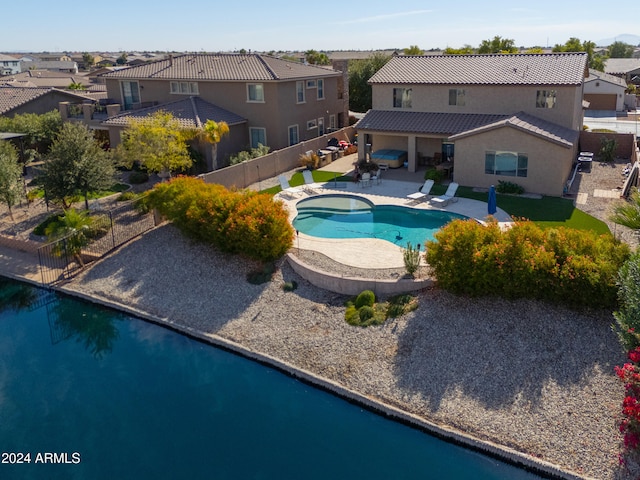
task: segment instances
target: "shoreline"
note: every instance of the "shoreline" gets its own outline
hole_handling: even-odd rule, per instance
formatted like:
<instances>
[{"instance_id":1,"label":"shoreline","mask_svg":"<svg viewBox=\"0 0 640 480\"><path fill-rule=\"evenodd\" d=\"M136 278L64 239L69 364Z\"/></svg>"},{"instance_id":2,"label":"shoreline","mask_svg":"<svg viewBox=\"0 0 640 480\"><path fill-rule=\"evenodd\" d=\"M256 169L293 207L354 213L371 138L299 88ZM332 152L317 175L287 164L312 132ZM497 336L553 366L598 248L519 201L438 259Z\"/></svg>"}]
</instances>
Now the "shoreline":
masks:
<instances>
[{"instance_id":1,"label":"shoreline","mask_svg":"<svg viewBox=\"0 0 640 480\"><path fill-rule=\"evenodd\" d=\"M616 461L620 437L614 422L624 392L613 372L613 366L625 361L604 312L579 313L530 301L507 302L499 299L462 299L436 289L421 292L419 310L381 326L362 329L346 325L342 304L347 297L318 289L301 278L283 261L269 285L250 286L243 275L252 268L245 260L226 257L182 238L172 226L165 225L149 232L102 259L58 290L121 310L223 348L227 347L317 386L342 389L334 392L348 400L356 401L400 420L404 417L418 429L454 432L464 444L501 457L553 478L623 479ZM300 284L297 291L285 293L280 285L293 278ZM503 376L512 367L512 378Z\"/></svg>"}]
</instances>

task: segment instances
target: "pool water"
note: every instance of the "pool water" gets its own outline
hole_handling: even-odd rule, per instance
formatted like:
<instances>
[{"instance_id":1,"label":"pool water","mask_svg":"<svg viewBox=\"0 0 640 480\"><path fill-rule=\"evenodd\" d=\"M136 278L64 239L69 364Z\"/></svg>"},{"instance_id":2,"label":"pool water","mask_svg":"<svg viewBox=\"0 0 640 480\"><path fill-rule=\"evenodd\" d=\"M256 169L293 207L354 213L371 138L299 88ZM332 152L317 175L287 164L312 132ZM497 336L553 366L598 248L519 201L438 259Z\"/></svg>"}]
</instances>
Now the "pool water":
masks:
<instances>
[{"instance_id":1,"label":"pool water","mask_svg":"<svg viewBox=\"0 0 640 480\"><path fill-rule=\"evenodd\" d=\"M364 198L345 195L321 195L299 201L296 206L298 213L293 222L294 228L300 232L315 237L339 239L372 238L384 240L404 248L410 243L414 247L419 244L423 250L426 242L433 240L433 234L454 219L465 219L469 217L450 212L435 210L425 210L393 205L375 205Z\"/></svg>"},{"instance_id":2,"label":"pool water","mask_svg":"<svg viewBox=\"0 0 640 480\"><path fill-rule=\"evenodd\" d=\"M0 479L165 479L188 478L245 479L492 479L535 479L536 475L443 441L370 412L270 368L171 331L70 297L60 296L0 278L0 444L3 452L30 453L32 463L0 464ZM35 463L47 454L57 454L57 463Z\"/></svg>"}]
</instances>

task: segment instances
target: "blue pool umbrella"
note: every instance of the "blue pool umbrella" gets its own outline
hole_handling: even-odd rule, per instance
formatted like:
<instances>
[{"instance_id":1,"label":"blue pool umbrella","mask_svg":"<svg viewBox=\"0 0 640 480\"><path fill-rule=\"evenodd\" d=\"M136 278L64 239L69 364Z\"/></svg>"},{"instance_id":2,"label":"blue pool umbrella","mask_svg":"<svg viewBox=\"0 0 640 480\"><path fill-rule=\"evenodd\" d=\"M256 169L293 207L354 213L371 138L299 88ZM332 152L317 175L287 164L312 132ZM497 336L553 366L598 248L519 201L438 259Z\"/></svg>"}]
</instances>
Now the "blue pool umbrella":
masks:
<instances>
[{"instance_id":1,"label":"blue pool umbrella","mask_svg":"<svg viewBox=\"0 0 640 480\"><path fill-rule=\"evenodd\" d=\"M497 209L496 193L495 188L493 185L490 186L488 197L488 213L489 215L493 215L496 213Z\"/></svg>"}]
</instances>

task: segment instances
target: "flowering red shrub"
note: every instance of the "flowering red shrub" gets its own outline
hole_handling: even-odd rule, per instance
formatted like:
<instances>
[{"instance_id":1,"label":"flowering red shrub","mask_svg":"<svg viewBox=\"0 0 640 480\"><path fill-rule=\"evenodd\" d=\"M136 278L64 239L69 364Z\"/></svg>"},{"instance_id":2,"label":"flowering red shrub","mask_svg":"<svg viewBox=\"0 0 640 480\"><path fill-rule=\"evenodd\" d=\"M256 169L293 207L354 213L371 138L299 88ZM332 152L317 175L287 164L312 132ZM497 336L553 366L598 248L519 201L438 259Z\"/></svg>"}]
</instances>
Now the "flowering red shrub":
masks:
<instances>
[{"instance_id":1,"label":"flowering red shrub","mask_svg":"<svg viewBox=\"0 0 640 480\"><path fill-rule=\"evenodd\" d=\"M622 406L622 419L619 427L620 431L624 436L624 445L627 450L636 450L640 445L640 370L638 366L640 359L640 347L638 347L629 353L629 358L632 363L625 363L622 367L616 366L615 369L616 374L625 385L625 396Z\"/></svg>"}]
</instances>

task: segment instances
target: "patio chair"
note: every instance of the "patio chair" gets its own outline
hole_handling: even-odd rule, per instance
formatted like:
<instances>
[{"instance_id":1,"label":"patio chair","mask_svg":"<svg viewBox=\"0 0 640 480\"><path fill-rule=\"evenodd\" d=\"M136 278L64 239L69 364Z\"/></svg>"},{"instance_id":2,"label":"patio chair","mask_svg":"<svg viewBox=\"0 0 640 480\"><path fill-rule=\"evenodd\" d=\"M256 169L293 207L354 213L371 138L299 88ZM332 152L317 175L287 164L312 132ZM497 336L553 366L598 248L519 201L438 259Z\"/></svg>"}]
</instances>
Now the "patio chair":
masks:
<instances>
[{"instance_id":1,"label":"patio chair","mask_svg":"<svg viewBox=\"0 0 640 480\"><path fill-rule=\"evenodd\" d=\"M381 182L381 173L382 171L379 167L379 169L375 171L373 175L371 177L371 182L373 183L380 184Z\"/></svg>"},{"instance_id":2,"label":"patio chair","mask_svg":"<svg viewBox=\"0 0 640 480\"><path fill-rule=\"evenodd\" d=\"M439 206L443 207L446 206L451 202L457 201L457 198L455 198L455 194L459 186L459 184L455 182L451 182L448 187L446 193L440 196L429 199L429 203L436 204L434 205Z\"/></svg>"},{"instance_id":3,"label":"patio chair","mask_svg":"<svg viewBox=\"0 0 640 480\"><path fill-rule=\"evenodd\" d=\"M419 191L406 196L413 201L420 201L426 199L429 195L432 188L434 184L434 179L427 179L422 186Z\"/></svg>"},{"instance_id":4,"label":"patio chair","mask_svg":"<svg viewBox=\"0 0 640 480\"><path fill-rule=\"evenodd\" d=\"M305 183L303 187L305 191L309 194L316 194L318 193L312 185L315 185L315 182L313 178L312 173L310 170L303 170L302 172Z\"/></svg>"},{"instance_id":5,"label":"patio chair","mask_svg":"<svg viewBox=\"0 0 640 480\"><path fill-rule=\"evenodd\" d=\"M278 178L282 190L282 194L290 198L294 198L302 192L302 189L298 187L291 187L287 179L281 174Z\"/></svg>"}]
</instances>

